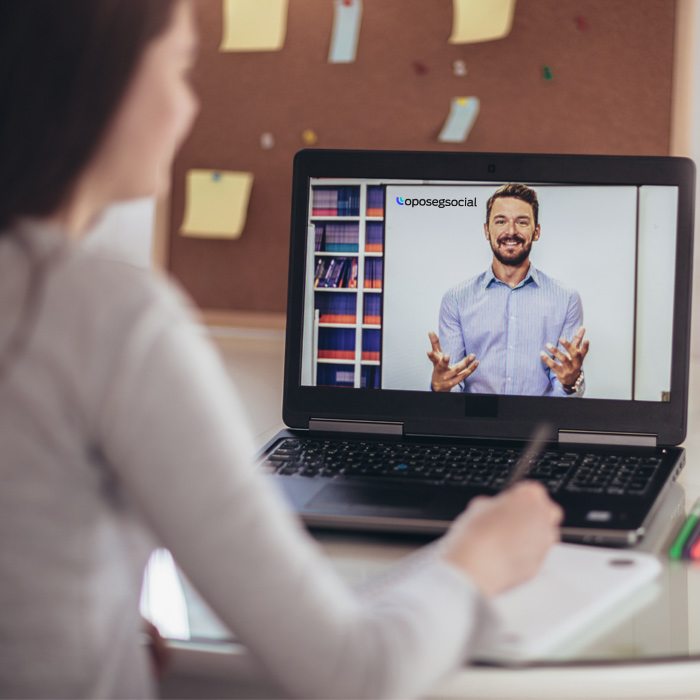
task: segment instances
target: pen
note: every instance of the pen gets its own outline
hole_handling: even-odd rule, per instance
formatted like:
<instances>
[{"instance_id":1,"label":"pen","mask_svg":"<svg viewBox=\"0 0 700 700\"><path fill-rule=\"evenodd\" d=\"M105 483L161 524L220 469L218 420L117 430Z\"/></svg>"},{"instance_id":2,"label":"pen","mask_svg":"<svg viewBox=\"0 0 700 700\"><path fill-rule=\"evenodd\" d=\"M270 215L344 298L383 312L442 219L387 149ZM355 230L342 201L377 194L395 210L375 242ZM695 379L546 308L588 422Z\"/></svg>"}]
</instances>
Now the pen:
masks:
<instances>
[{"instance_id":1,"label":"pen","mask_svg":"<svg viewBox=\"0 0 700 700\"><path fill-rule=\"evenodd\" d=\"M518 481L524 478L530 470L536 459L540 454L545 444L549 439L551 431L549 424L541 424L536 429L533 435L512 471L504 487L508 488Z\"/></svg>"},{"instance_id":2,"label":"pen","mask_svg":"<svg viewBox=\"0 0 700 700\"><path fill-rule=\"evenodd\" d=\"M684 546L694 529L700 519L700 498L695 503L686 520L673 543L669 551L670 558L675 559L680 559L682 555Z\"/></svg>"}]
</instances>

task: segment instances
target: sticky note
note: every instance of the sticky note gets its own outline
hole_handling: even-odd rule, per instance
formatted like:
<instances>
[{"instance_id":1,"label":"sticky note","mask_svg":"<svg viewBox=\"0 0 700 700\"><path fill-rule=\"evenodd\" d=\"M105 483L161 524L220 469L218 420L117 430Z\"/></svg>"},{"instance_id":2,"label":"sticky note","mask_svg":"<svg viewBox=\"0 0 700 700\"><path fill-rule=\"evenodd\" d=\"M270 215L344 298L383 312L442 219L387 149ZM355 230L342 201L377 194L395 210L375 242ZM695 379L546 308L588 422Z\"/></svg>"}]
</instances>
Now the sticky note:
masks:
<instances>
[{"instance_id":1,"label":"sticky note","mask_svg":"<svg viewBox=\"0 0 700 700\"><path fill-rule=\"evenodd\" d=\"M207 238L221 238L236 239L240 237L245 225L250 194L253 182L253 174L248 172L222 171L199 169L192 169L187 172L185 212L180 232L183 236Z\"/></svg>"},{"instance_id":2,"label":"sticky note","mask_svg":"<svg viewBox=\"0 0 700 700\"><path fill-rule=\"evenodd\" d=\"M480 106L480 100L476 97L458 97L452 99L450 112L442 129L437 139L442 142L464 142L468 135L478 115Z\"/></svg>"},{"instance_id":3,"label":"sticky note","mask_svg":"<svg viewBox=\"0 0 700 700\"><path fill-rule=\"evenodd\" d=\"M220 51L274 51L279 50L283 47L286 35L288 8L288 0L223 0L223 26L222 41L220 47Z\"/></svg>"},{"instance_id":4,"label":"sticky note","mask_svg":"<svg viewBox=\"0 0 700 700\"><path fill-rule=\"evenodd\" d=\"M481 42L504 38L511 31L515 7L515 0L453 0L453 27L449 42L454 44Z\"/></svg>"},{"instance_id":5,"label":"sticky note","mask_svg":"<svg viewBox=\"0 0 700 700\"><path fill-rule=\"evenodd\" d=\"M362 0L334 0L334 17L331 40L328 58L328 63L347 63L355 61L360 29L362 13Z\"/></svg>"}]
</instances>

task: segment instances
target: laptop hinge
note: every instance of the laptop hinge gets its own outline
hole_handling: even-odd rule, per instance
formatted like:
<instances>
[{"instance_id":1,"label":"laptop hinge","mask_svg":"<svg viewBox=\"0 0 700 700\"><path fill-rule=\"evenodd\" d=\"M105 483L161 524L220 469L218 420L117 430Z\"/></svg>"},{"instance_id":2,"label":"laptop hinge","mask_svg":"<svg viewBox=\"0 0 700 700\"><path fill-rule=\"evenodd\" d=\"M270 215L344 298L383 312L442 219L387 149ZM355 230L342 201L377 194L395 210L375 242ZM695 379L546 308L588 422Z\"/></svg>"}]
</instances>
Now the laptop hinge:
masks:
<instances>
[{"instance_id":1,"label":"laptop hinge","mask_svg":"<svg viewBox=\"0 0 700 700\"><path fill-rule=\"evenodd\" d=\"M657 447L657 435L653 434L632 433L595 432L591 433L580 431L569 431L561 430L558 435L558 440L560 444L580 444L603 445L624 446Z\"/></svg>"},{"instance_id":2,"label":"laptop hinge","mask_svg":"<svg viewBox=\"0 0 700 700\"><path fill-rule=\"evenodd\" d=\"M403 435L403 423L390 423L372 422L316 419L309 419L309 429L316 431L351 433L358 433L388 435Z\"/></svg>"}]
</instances>

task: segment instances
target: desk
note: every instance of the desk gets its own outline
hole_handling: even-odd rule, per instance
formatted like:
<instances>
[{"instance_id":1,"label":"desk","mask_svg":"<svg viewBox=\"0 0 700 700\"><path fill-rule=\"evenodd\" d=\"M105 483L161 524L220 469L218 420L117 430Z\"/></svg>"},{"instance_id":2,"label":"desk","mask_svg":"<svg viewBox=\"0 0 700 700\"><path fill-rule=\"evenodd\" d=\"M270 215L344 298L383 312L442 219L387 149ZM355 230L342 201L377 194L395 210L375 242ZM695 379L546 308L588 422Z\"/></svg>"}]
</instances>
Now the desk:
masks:
<instances>
[{"instance_id":1,"label":"desk","mask_svg":"<svg viewBox=\"0 0 700 700\"><path fill-rule=\"evenodd\" d=\"M661 553L664 569L655 598L640 602L641 608L621 620L610 619L592 630L571 649L562 649L535 664L514 668L480 666L463 668L435 689L432 697L492 698L700 698L700 568L668 561L664 554L669 541L682 520L686 509L700 494L700 394L691 390L687 464L642 548ZM175 651L172 675L162 686L162 697L270 697L275 691L265 685L257 668L240 645L230 641L203 643L196 641L197 636L225 640L231 637L185 581L174 582L187 604L185 625L189 639L171 642ZM281 400L283 353L283 333L276 331L230 331L214 331L214 336L232 376L246 400L256 439L261 445L281 428ZM388 567L426 541L416 537L324 532L317 536L341 574L353 585ZM691 388L700 368L700 358L691 367ZM162 572L159 585L164 585Z\"/></svg>"}]
</instances>

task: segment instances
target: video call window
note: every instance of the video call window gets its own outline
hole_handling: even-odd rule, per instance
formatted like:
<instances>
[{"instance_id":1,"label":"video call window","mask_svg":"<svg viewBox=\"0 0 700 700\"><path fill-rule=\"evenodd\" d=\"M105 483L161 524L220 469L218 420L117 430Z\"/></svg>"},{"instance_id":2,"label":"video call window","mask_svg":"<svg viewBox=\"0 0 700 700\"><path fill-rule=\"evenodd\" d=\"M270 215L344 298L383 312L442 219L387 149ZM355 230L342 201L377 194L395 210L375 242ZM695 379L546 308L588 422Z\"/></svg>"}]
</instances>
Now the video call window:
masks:
<instances>
[{"instance_id":1,"label":"video call window","mask_svg":"<svg viewBox=\"0 0 700 700\"><path fill-rule=\"evenodd\" d=\"M301 385L345 386L350 388L430 391L432 364L426 353L431 349L428 332L439 333L441 306L445 293L489 272L494 255L484 230L487 200L503 183L412 182L384 182L359 180L312 180L310 197ZM574 186L540 183L523 183L537 192L539 239L533 242L528 260L537 272L578 295L590 350L584 360L585 388L582 398L666 401L670 392L675 252L678 190L670 186ZM543 350L533 338L526 344L523 338L537 327L556 328L557 307L544 300L536 309L515 295L507 307L512 317L507 336L524 352L508 354L501 335L490 339L489 329L504 328L504 319L495 317L487 302L468 294L457 303L487 304L469 323L476 323L481 366L474 373L485 370L476 392L511 394L505 377L537 362L522 356ZM514 393L542 392L536 381L522 380Z\"/></svg>"}]
</instances>

